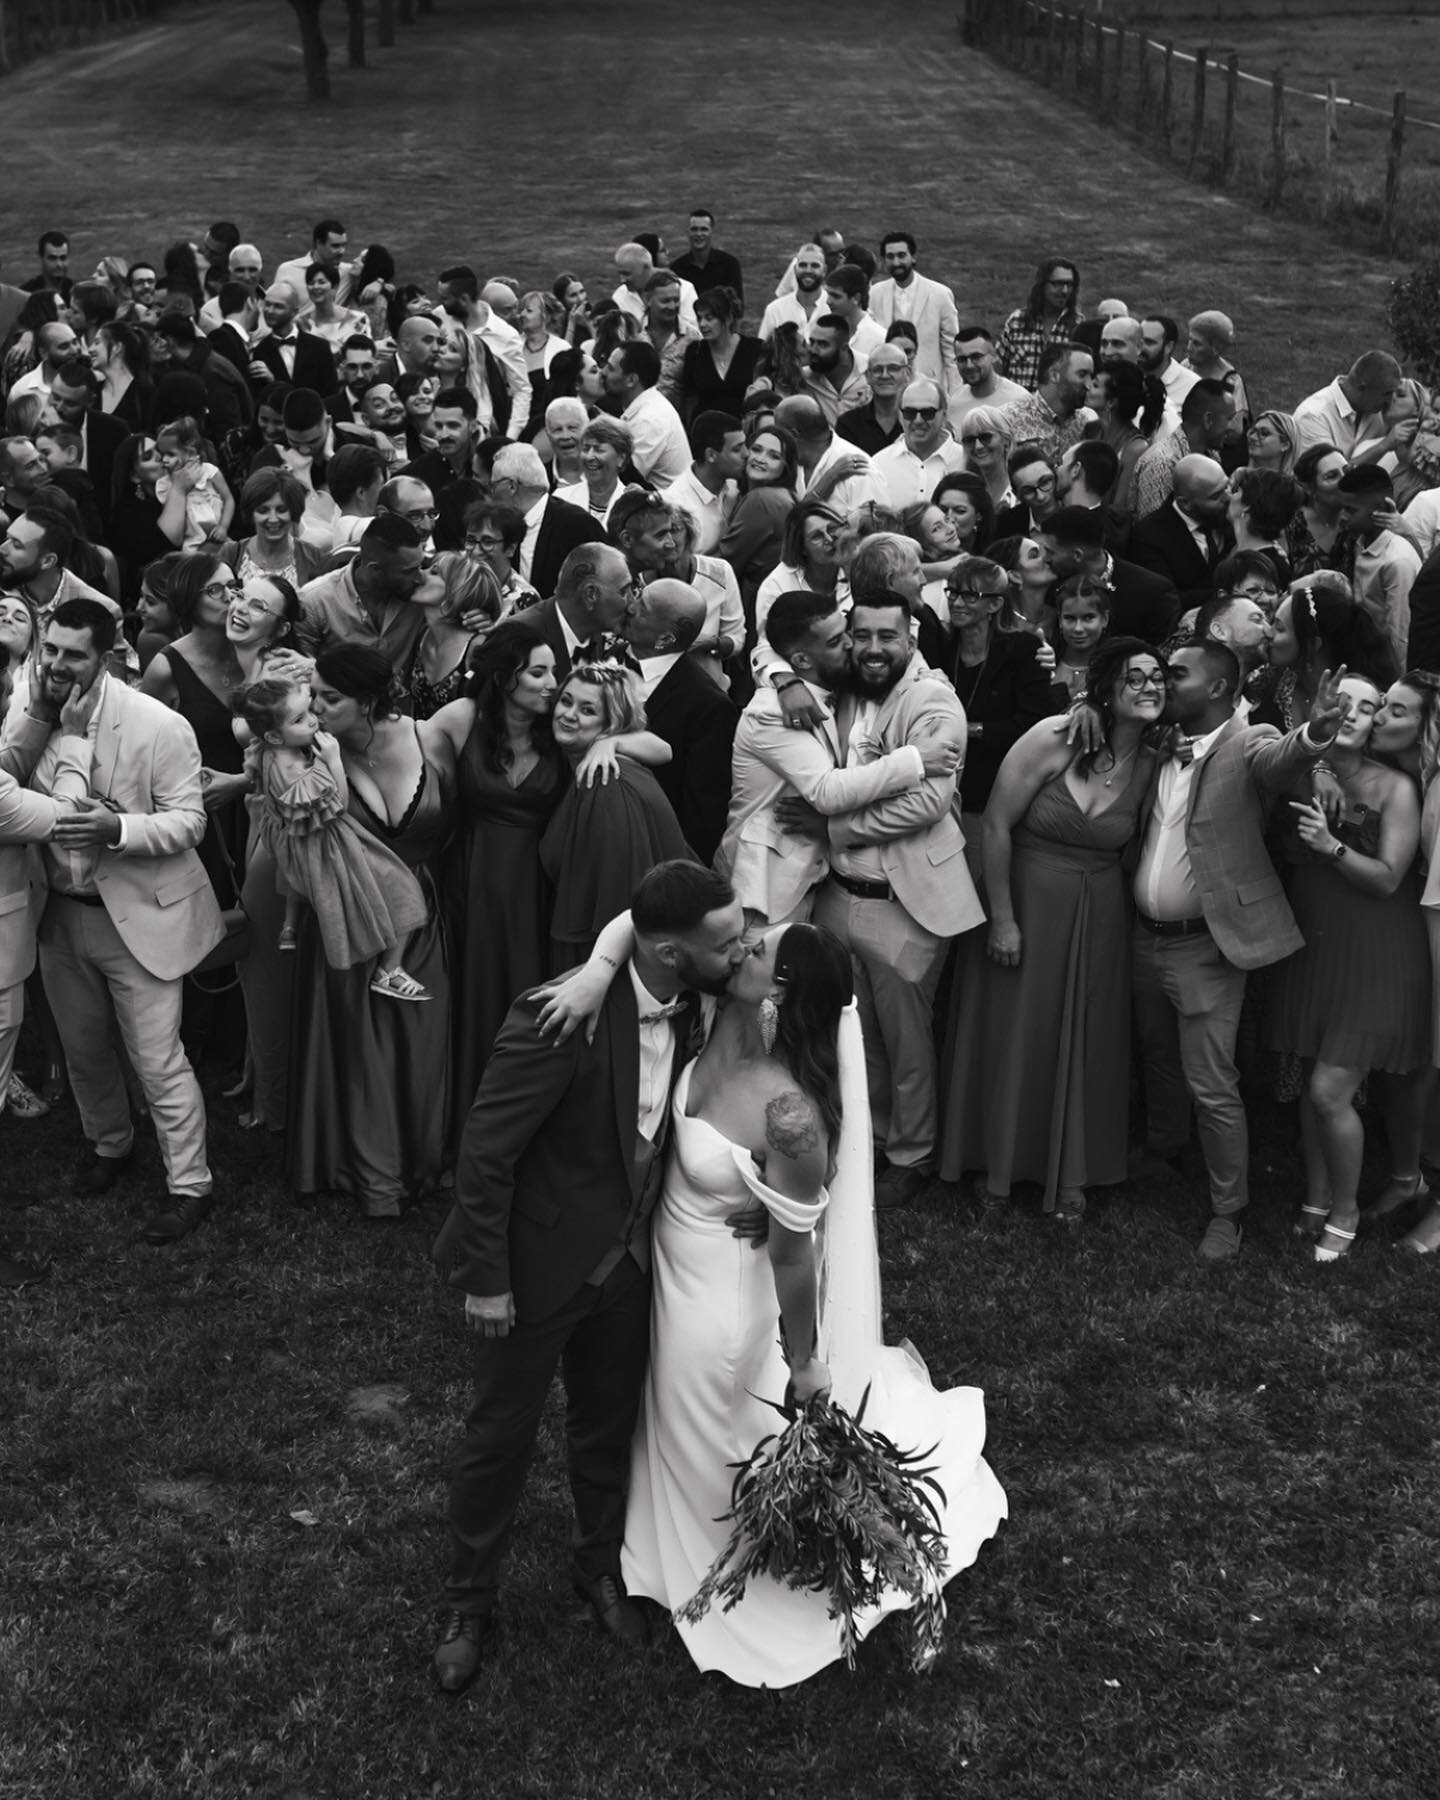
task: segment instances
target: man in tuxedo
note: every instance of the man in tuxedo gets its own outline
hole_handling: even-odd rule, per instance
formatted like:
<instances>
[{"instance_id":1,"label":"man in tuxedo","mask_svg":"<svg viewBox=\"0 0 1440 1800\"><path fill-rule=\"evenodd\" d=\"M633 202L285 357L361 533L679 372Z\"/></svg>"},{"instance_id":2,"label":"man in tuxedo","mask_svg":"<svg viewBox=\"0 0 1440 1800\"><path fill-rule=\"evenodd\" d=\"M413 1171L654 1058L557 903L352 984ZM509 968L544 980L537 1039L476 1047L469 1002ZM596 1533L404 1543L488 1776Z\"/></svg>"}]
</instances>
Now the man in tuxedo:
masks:
<instances>
[{"instance_id":1,"label":"man in tuxedo","mask_svg":"<svg viewBox=\"0 0 1440 1800\"><path fill-rule=\"evenodd\" d=\"M377 366L376 349L370 338L357 334L346 339L341 347L338 363L339 384L335 393L327 398L326 407L335 423L353 423L357 418L362 397L374 380Z\"/></svg>"},{"instance_id":2,"label":"man in tuxedo","mask_svg":"<svg viewBox=\"0 0 1440 1800\"><path fill-rule=\"evenodd\" d=\"M231 431L250 424L255 406L247 381L224 356L217 354L206 339L199 336L193 318L165 312L157 324L156 335L168 343L170 369L197 375L205 387L207 416L210 433L218 441Z\"/></svg>"},{"instance_id":3,"label":"man in tuxedo","mask_svg":"<svg viewBox=\"0 0 1440 1800\"><path fill-rule=\"evenodd\" d=\"M1147 1144L1132 1166L1137 1175L1160 1173L1188 1142L1192 1101L1208 1175L1212 1216L1198 1249L1201 1259L1219 1263L1235 1257L1241 1240L1236 1219L1248 1203L1248 1131L1233 1054L1247 971L1277 963L1301 947L1302 938L1264 841L1268 806L1310 771L1342 721L1344 700L1333 677L1324 678L1309 723L1284 737L1268 725L1245 726L1235 712L1241 674L1229 646L1212 641L1185 644L1169 656L1165 721L1177 728L1174 750L1158 769L1142 811L1140 856L1134 877L1133 999L1146 1094Z\"/></svg>"},{"instance_id":4,"label":"man in tuxedo","mask_svg":"<svg viewBox=\"0 0 1440 1800\"><path fill-rule=\"evenodd\" d=\"M702 862L711 864L723 833L728 809L732 744L738 718L737 708L708 672L687 653L705 627L707 612L705 598L683 581L661 578L640 589L626 624L626 636L641 665L647 726L672 748L672 762L654 770L656 780L669 799L687 843Z\"/></svg>"},{"instance_id":5,"label":"man in tuxedo","mask_svg":"<svg viewBox=\"0 0 1440 1800\"><path fill-rule=\"evenodd\" d=\"M553 597L527 609L524 616L539 629L555 655L557 677L562 680L570 673L574 650L600 634L622 632L640 588L622 551L603 541L584 544L571 551L560 568Z\"/></svg>"},{"instance_id":6,"label":"man in tuxedo","mask_svg":"<svg viewBox=\"0 0 1440 1800\"><path fill-rule=\"evenodd\" d=\"M888 277L871 286L869 312L883 330L900 320L914 325L918 344L914 367L915 373L941 383L946 394L960 385L955 358L955 341L959 321L954 295L947 285L921 275L916 268L916 239L908 232L888 232L880 243Z\"/></svg>"},{"instance_id":7,"label":"man in tuxedo","mask_svg":"<svg viewBox=\"0 0 1440 1800\"><path fill-rule=\"evenodd\" d=\"M1034 537L1043 521L1057 509L1060 503L1058 491L1058 474L1044 450L1036 443L1020 443L1007 456L1007 471L1012 489L1018 498L1016 504L997 510L992 542L1008 537Z\"/></svg>"},{"instance_id":8,"label":"man in tuxedo","mask_svg":"<svg viewBox=\"0 0 1440 1800\"><path fill-rule=\"evenodd\" d=\"M102 684L88 732L94 746L89 795L57 823L44 857L49 896L40 931L40 960L89 1150L77 1172L73 1191L92 1198L110 1190L132 1160L134 1135L129 1098L115 1043L114 1021L142 1087L164 1160L165 1201L141 1226L147 1241L169 1244L192 1231L211 1210L212 1177L207 1163L205 1104L180 1038L183 977L223 939L225 927L196 847L206 831L199 752L191 726L170 708L125 686L103 670L118 629L113 614L92 601L74 598L56 607L41 641L40 676L45 696L56 708ZM30 783L38 793L55 793L60 767L58 742L42 751Z\"/></svg>"},{"instance_id":9,"label":"man in tuxedo","mask_svg":"<svg viewBox=\"0 0 1440 1800\"><path fill-rule=\"evenodd\" d=\"M1170 635L1181 609L1176 589L1165 577L1109 554L1105 547L1105 521L1099 510L1069 505L1057 508L1040 526L1036 539L1058 581L1080 573L1107 585L1111 591L1110 631L1114 635L1134 635L1157 647Z\"/></svg>"},{"instance_id":10,"label":"man in tuxedo","mask_svg":"<svg viewBox=\"0 0 1440 1800\"><path fill-rule=\"evenodd\" d=\"M1139 520L1132 528L1128 548L1129 560L1169 580L1179 594L1182 608L1200 607L1216 596L1215 571L1234 546L1234 535L1226 517L1230 498L1229 479L1221 465L1208 455L1190 454L1175 465L1173 494L1157 509Z\"/></svg>"},{"instance_id":11,"label":"man in tuxedo","mask_svg":"<svg viewBox=\"0 0 1440 1800\"><path fill-rule=\"evenodd\" d=\"M850 950L864 1035L874 1129L886 1166L876 1185L876 1206L900 1206L911 1201L932 1176L938 1124L937 1075L933 1025L934 999L951 938L985 918L964 858L964 839L955 816L957 774L928 775L904 793L828 819L830 875L817 896L814 921L835 933ZM902 745L919 746L934 738L962 754L966 731L964 710L949 684L920 678L929 671L913 645L911 606L901 594L883 591L855 600L850 616L853 673L837 725L847 767L863 767Z\"/></svg>"},{"instance_id":12,"label":"man in tuxedo","mask_svg":"<svg viewBox=\"0 0 1440 1800\"><path fill-rule=\"evenodd\" d=\"M108 522L112 500L113 472L116 453L128 434L125 423L102 412L98 405L98 388L93 376L76 368L67 368L58 372L51 386L49 408L58 422L80 432L82 446L81 469L88 474L93 485L96 505L103 521Z\"/></svg>"},{"instance_id":13,"label":"man in tuxedo","mask_svg":"<svg viewBox=\"0 0 1440 1800\"><path fill-rule=\"evenodd\" d=\"M775 597L763 629L776 661L768 678L761 681L738 723L732 751L728 820L714 864L731 879L750 924L776 925L809 919L815 890L829 870L825 829L800 830L785 822L779 803L794 796L823 820L914 789L928 776L954 775L960 760L959 746L933 738L900 744L873 761L848 768L835 717L836 696L851 677L851 640L844 612L832 597L796 590ZM799 684L813 702L812 721L795 721L781 707L780 688Z\"/></svg>"},{"instance_id":14,"label":"man in tuxedo","mask_svg":"<svg viewBox=\"0 0 1440 1800\"><path fill-rule=\"evenodd\" d=\"M247 378L254 351L252 347L261 324L262 304L259 295L246 284L232 280L222 285L215 303L220 322L208 332L207 340L213 351L227 360L241 376Z\"/></svg>"},{"instance_id":15,"label":"man in tuxedo","mask_svg":"<svg viewBox=\"0 0 1440 1800\"><path fill-rule=\"evenodd\" d=\"M334 393L338 385L333 352L327 340L296 328L295 319L303 300L290 285L278 281L266 290L261 309L266 333L251 346L248 374L257 393L276 380L309 389L325 398Z\"/></svg>"},{"instance_id":16,"label":"man in tuxedo","mask_svg":"<svg viewBox=\"0 0 1440 1800\"><path fill-rule=\"evenodd\" d=\"M580 545L606 541L605 529L586 510L552 496L545 467L533 445L508 443L494 458L491 475L492 498L517 508L525 518L526 530L516 564L520 574L543 598L555 594L557 578L568 554Z\"/></svg>"},{"instance_id":17,"label":"man in tuxedo","mask_svg":"<svg viewBox=\"0 0 1440 1800\"><path fill-rule=\"evenodd\" d=\"M516 1000L498 1036L465 1126L456 1169L454 1207L433 1249L442 1279L465 1294L465 1321L475 1333L473 1399L450 1487L451 1558L444 1624L433 1662L442 1689L457 1692L471 1680L493 1635L502 1561L552 1377L560 1364L567 1389L567 1448L575 1518L572 1576L603 1630L627 1644L646 1641L645 1616L625 1595L619 1571L630 1449L638 1413L649 1343L650 1219L661 1189L671 1094L682 1067L702 1044L711 1006L699 994L719 994L744 956L742 911L725 879L693 863L667 862L648 873L631 902L636 949L609 989L591 1044L580 1030L561 1043L540 1035L541 990Z\"/></svg>"}]
</instances>

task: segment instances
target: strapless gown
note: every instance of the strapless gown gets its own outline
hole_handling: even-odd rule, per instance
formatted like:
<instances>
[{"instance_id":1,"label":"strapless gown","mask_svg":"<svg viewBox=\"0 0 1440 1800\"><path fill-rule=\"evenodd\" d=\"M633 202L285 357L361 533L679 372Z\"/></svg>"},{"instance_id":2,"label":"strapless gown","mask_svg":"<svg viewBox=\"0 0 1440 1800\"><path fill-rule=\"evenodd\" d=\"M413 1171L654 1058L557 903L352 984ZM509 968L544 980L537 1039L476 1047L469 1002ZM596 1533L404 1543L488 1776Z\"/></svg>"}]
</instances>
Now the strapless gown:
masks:
<instances>
[{"instance_id":1,"label":"strapless gown","mask_svg":"<svg viewBox=\"0 0 1440 1800\"><path fill-rule=\"evenodd\" d=\"M762 1437L784 1427L765 1399L781 1400L788 1376L778 1345L778 1303L766 1250L732 1236L726 1215L759 1199L792 1230L822 1223L826 1199L805 1209L766 1188L749 1155L704 1121L686 1116L690 1068L677 1082L670 1161L654 1227L650 1363L633 1454L622 1571L629 1594L652 1598L674 1611L693 1595L728 1538L732 1463L748 1457ZM821 1342L834 1378L834 1398L853 1412L871 1383L865 1423L883 1431L900 1449L927 1450L946 1499L942 1512L949 1578L969 1566L1007 1513L1003 1490L981 1454L985 1432L983 1394L973 1387L936 1391L913 1349L836 1343L823 1315ZM805 1680L841 1656L839 1635L823 1595L794 1591L766 1578L751 1583L742 1602L726 1613L717 1602L696 1625L676 1625L699 1669L721 1671L739 1684L780 1688ZM862 1621L865 1632L909 1600L896 1591Z\"/></svg>"}]
</instances>

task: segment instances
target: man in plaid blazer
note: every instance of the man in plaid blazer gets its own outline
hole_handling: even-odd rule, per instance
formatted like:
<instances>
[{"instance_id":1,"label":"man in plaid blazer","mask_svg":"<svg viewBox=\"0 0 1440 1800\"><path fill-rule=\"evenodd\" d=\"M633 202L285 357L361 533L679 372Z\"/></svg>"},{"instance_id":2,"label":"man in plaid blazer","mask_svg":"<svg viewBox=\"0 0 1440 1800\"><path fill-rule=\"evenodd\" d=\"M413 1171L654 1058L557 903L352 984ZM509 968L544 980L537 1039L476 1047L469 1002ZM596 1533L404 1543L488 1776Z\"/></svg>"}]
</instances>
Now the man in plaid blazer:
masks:
<instances>
[{"instance_id":1,"label":"man in plaid blazer","mask_svg":"<svg viewBox=\"0 0 1440 1800\"><path fill-rule=\"evenodd\" d=\"M1141 848L1133 885L1137 913L1133 950L1134 1002L1144 1070L1148 1125L1146 1151L1135 1172L1153 1172L1188 1141L1192 1102L1208 1174L1213 1215L1198 1251L1206 1261L1225 1261L1237 1254L1241 1235L1236 1218L1248 1202L1248 1131L1233 1054L1247 971L1279 962L1303 943L1264 840L1267 807L1312 768L1342 722L1341 670L1323 680L1310 723L1282 737L1272 726L1247 726L1234 714L1241 681L1238 662L1227 645L1197 641L1181 647L1170 656L1165 720L1176 727L1173 750L1159 765L1142 813Z\"/></svg>"}]
</instances>

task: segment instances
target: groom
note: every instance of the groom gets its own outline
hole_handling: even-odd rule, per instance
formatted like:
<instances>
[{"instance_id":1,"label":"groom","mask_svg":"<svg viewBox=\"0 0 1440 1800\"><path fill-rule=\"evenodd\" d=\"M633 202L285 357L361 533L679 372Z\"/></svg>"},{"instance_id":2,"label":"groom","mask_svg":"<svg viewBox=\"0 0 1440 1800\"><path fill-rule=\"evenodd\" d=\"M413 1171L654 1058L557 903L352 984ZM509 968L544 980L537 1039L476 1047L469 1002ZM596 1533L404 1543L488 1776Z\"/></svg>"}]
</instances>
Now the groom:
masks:
<instances>
[{"instance_id":1,"label":"groom","mask_svg":"<svg viewBox=\"0 0 1440 1800\"><path fill-rule=\"evenodd\" d=\"M726 879L697 864L678 860L659 864L642 881L631 904L636 950L607 993L592 1044L577 1030L563 1045L540 1035L535 991L516 1000L496 1041L465 1127L456 1172L455 1204L433 1251L442 1278L465 1293L466 1323L475 1331L474 1396L450 1487L451 1565L442 1635L433 1660L442 1690L456 1693L471 1681L494 1628L501 1565L552 1376L559 1362L567 1390L567 1453L574 1508L573 1579L604 1630L627 1642L645 1641L644 1615L625 1596L619 1573L631 1439L636 1425L649 1342L650 1218L661 1187L671 1094L681 1069L704 1041L705 1010L697 992L721 993L742 957L742 911Z\"/></svg>"}]
</instances>

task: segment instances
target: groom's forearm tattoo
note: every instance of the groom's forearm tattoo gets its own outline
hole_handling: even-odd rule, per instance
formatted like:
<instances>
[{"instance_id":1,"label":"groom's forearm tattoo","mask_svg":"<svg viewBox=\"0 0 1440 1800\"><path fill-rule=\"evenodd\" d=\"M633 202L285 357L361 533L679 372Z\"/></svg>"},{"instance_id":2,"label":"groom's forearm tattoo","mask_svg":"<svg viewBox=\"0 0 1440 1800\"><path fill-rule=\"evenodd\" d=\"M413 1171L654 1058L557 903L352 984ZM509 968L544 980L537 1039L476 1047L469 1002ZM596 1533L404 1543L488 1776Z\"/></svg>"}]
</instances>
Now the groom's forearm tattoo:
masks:
<instances>
[{"instance_id":1,"label":"groom's forearm tattoo","mask_svg":"<svg viewBox=\"0 0 1440 1800\"><path fill-rule=\"evenodd\" d=\"M766 1142L773 1149L793 1159L816 1149L820 1140L813 1107L799 1091L789 1090L772 1099L766 1106Z\"/></svg>"}]
</instances>

